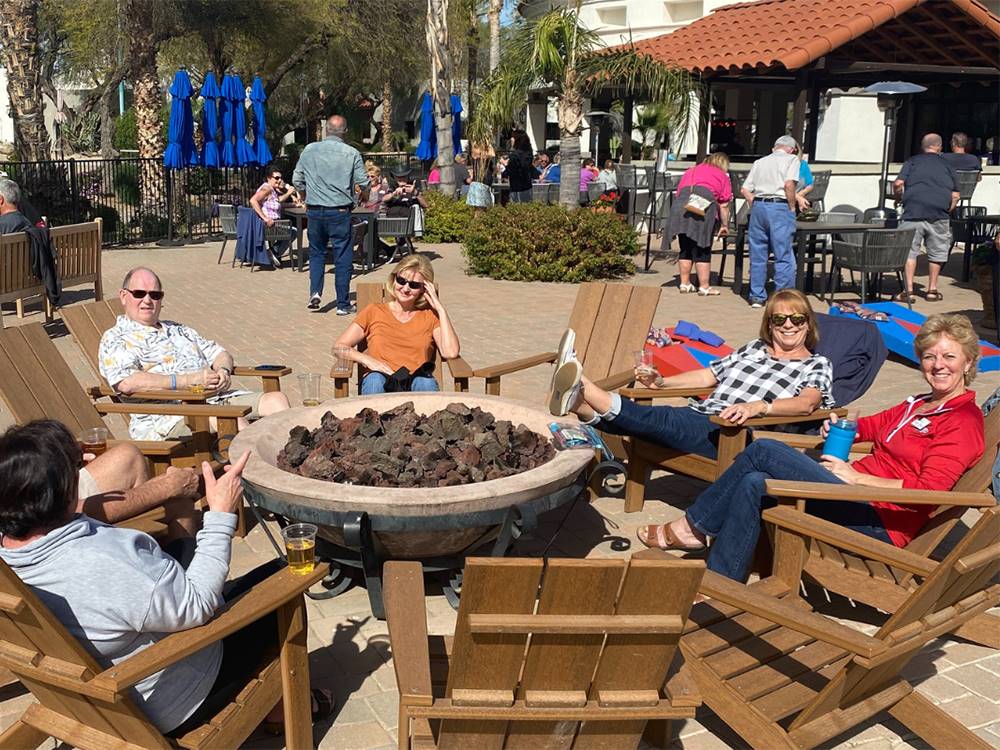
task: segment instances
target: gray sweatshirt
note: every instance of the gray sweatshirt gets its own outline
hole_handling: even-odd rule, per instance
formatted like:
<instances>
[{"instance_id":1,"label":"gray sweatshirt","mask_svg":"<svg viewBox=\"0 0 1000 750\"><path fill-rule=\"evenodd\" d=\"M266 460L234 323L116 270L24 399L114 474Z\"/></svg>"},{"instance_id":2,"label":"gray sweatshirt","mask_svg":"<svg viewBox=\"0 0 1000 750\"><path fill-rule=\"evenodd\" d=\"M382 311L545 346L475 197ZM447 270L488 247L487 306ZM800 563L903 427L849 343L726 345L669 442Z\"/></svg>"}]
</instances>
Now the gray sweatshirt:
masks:
<instances>
[{"instance_id":1,"label":"gray sweatshirt","mask_svg":"<svg viewBox=\"0 0 1000 750\"><path fill-rule=\"evenodd\" d=\"M230 513L205 512L193 559L186 572L175 559L163 553L154 539L144 533L108 526L81 514L26 546L14 550L0 549L0 556L93 656L105 667L119 662L170 634L207 623L223 602L222 589L228 573L232 538L238 518ZM183 722L206 698L221 665L222 645L218 642L139 682L131 695L160 731L169 731Z\"/></svg>"}]
</instances>

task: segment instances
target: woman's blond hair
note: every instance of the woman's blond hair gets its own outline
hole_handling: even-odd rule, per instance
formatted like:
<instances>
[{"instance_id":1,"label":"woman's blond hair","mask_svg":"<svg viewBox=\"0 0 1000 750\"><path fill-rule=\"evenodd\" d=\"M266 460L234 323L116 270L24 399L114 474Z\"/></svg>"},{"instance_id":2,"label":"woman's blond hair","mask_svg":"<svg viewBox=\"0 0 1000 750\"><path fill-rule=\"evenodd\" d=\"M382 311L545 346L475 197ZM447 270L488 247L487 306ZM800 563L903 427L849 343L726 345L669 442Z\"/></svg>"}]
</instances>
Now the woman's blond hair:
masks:
<instances>
[{"instance_id":1,"label":"woman's blond hair","mask_svg":"<svg viewBox=\"0 0 1000 750\"><path fill-rule=\"evenodd\" d=\"M728 172L730 164L728 156L722 152L714 152L706 156L702 163L712 165L718 168L724 172Z\"/></svg>"},{"instance_id":2,"label":"woman's blond hair","mask_svg":"<svg viewBox=\"0 0 1000 750\"><path fill-rule=\"evenodd\" d=\"M811 352L815 352L815 348L819 340L819 333L816 317L811 308L805 295L797 289L784 289L775 293L770 297L765 305L759 333L759 337L769 345L773 345L770 319L775 309L781 302L792 308L793 312L806 315L808 319L807 323L808 329L804 345Z\"/></svg>"},{"instance_id":3,"label":"woman's blond hair","mask_svg":"<svg viewBox=\"0 0 1000 750\"><path fill-rule=\"evenodd\" d=\"M927 318L914 338L914 347L920 360L925 351L936 344L944 335L958 343L970 364L964 375L965 385L971 384L977 373L978 363L981 355L978 336L968 317L961 314L934 314Z\"/></svg>"},{"instance_id":4,"label":"woman's blond hair","mask_svg":"<svg viewBox=\"0 0 1000 750\"><path fill-rule=\"evenodd\" d=\"M378 165L373 162L369 160L366 164L366 171L370 174L374 174L374 176L380 178L382 173L381 169Z\"/></svg>"},{"instance_id":5,"label":"woman's blond hair","mask_svg":"<svg viewBox=\"0 0 1000 750\"><path fill-rule=\"evenodd\" d=\"M431 263L424 255L416 254L410 254L402 260L390 271L385 286L386 293L391 299L395 299L395 276L407 271L413 271L419 273L424 281L434 283L434 273ZM415 306L421 310L430 306L424 294L423 295L417 299Z\"/></svg>"}]
</instances>

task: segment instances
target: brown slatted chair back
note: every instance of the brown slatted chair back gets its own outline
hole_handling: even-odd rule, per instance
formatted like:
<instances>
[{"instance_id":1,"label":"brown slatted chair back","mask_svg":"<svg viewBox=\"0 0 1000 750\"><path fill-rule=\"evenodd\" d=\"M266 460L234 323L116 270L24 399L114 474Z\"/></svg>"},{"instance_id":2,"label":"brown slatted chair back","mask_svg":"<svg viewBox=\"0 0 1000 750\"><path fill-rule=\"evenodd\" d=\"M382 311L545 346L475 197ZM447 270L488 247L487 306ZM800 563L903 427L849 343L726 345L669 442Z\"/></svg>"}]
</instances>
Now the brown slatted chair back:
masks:
<instances>
[{"instance_id":1,"label":"brown slatted chair back","mask_svg":"<svg viewBox=\"0 0 1000 750\"><path fill-rule=\"evenodd\" d=\"M45 294L45 289L41 281L33 275L30 260L30 240L25 232L0 235L0 303L15 301L25 297ZM0 328L3 328L2 316L0 316Z\"/></svg>"},{"instance_id":2,"label":"brown slatted chair back","mask_svg":"<svg viewBox=\"0 0 1000 750\"><path fill-rule=\"evenodd\" d=\"M124 314L124 309L119 298L111 298L86 304L69 306L61 309L61 314L68 329L82 350L95 375L100 378L99 361L99 351L100 341L105 331L113 327L118 316Z\"/></svg>"},{"instance_id":3,"label":"brown slatted chair back","mask_svg":"<svg viewBox=\"0 0 1000 750\"><path fill-rule=\"evenodd\" d=\"M40 324L33 323L0 331L0 394L10 410L16 422L21 424L37 419L54 419L64 423L75 435L85 428L106 426L81 385Z\"/></svg>"},{"instance_id":4,"label":"brown slatted chair back","mask_svg":"<svg viewBox=\"0 0 1000 750\"><path fill-rule=\"evenodd\" d=\"M471 559L467 559L445 695L453 704L493 711L499 707L511 708L511 719L443 719L440 726L437 748L497 747L534 747L545 736L545 748L595 747L636 748L645 726L645 720L597 721L546 721L531 717L532 707L578 707L600 712L602 706L635 707L655 706L704 571L703 562L682 560Z\"/></svg>"},{"instance_id":5,"label":"brown slatted chair back","mask_svg":"<svg viewBox=\"0 0 1000 750\"><path fill-rule=\"evenodd\" d=\"M98 301L103 297L102 284L101 253L102 235L102 222L99 218L92 222L53 227L49 228L49 236L57 252L57 261L61 283L65 287L94 283L95 297Z\"/></svg>"},{"instance_id":6,"label":"brown slatted chair back","mask_svg":"<svg viewBox=\"0 0 1000 750\"><path fill-rule=\"evenodd\" d=\"M851 662L826 686L791 724L793 730L828 712L847 707L896 683L902 670L909 660L936 636L933 629L951 622L956 626L970 618L978 606L980 612L1000 595L1000 584L993 582L1000 568L1000 508L992 507L983 511L979 520L886 622L875 635L893 649L891 658L873 667Z\"/></svg>"},{"instance_id":7,"label":"brown slatted chair back","mask_svg":"<svg viewBox=\"0 0 1000 750\"><path fill-rule=\"evenodd\" d=\"M615 283L589 282L581 285L568 324L576 333L576 353L586 376L595 381L630 370L634 367L633 352L643 347L659 301L661 291L659 287L646 287Z\"/></svg>"},{"instance_id":8,"label":"brown slatted chair back","mask_svg":"<svg viewBox=\"0 0 1000 750\"><path fill-rule=\"evenodd\" d=\"M0 664L12 671L38 702L40 709L33 707L27 711L37 718L57 722L65 717L103 732L133 747L162 748L170 747L160 732L144 717L131 698L125 697L110 701L92 696L86 683L103 670L34 594L4 562L0 561Z\"/></svg>"},{"instance_id":9,"label":"brown slatted chair back","mask_svg":"<svg viewBox=\"0 0 1000 750\"><path fill-rule=\"evenodd\" d=\"M356 304L359 312L369 305L385 303L392 300L386 291L384 284L368 283L358 283L356 290ZM443 360L435 348L435 361L434 376L441 388L444 384L443 377ZM359 365L357 387L360 394L361 382L369 370ZM367 347L367 343L363 340L357 349L364 351ZM437 289L439 298L442 292Z\"/></svg>"}]
</instances>

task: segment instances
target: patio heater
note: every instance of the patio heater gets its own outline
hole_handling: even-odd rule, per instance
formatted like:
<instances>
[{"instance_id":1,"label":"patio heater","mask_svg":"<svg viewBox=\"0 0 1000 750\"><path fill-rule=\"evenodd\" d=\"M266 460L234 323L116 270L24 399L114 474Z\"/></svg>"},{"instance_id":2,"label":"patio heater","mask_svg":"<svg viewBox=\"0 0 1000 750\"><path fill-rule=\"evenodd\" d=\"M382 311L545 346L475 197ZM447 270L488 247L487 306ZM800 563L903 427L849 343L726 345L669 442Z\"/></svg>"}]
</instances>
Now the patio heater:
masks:
<instances>
[{"instance_id":1,"label":"patio heater","mask_svg":"<svg viewBox=\"0 0 1000 750\"><path fill-rule=\"evenodd\" d=\"M864 92L877 94L878 107L884 114L884 135L878 205L866 212L866 219L883 221L886 226L896 226L898 215L895 209L886 207L886 196L888 189L888 171L890 160L890 146L897 123L897 113L902 101L902 96L926 91L926 87L917 84L901 81L883 81L865 87Z\"/></svg>"}]
</instances>

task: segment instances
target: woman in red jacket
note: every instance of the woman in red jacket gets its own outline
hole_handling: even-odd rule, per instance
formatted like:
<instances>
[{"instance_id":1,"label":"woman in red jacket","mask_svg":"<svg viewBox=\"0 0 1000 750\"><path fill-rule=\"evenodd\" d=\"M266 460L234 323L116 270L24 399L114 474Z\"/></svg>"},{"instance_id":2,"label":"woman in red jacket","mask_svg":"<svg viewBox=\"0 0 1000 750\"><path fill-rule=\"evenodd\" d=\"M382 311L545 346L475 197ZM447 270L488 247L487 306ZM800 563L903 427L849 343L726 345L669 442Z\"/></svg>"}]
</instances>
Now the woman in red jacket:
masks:
<instances>
[{"instance_id":1,"label":"woman in red jacket","mask_svg":"<svg viewBox=\"0 0 1000 750\"><path fill-rule=\"evenodd\" d=\"M978 340L970 321L963 315L947 314L930 316L918 332L914 342L922 373L931 389L929 393L908 397L903 403L879 413L859 419L856 441L872 441L872 453L852 463L824 455L819 463L778 441L756 439L735 461L688 509L685 516L667 525L640 527L638 537L648 546L692 551L702 549L711 537L707 568L736 580L745 580L760 530L760 512L766 501L765 482L769 479L861 485L875 488L949 491L966 470L980 459L984 450L984 419L968 386L974 378L980 354ZM808 501L807 512L897 546L906 546L925 524L936 507L929 505L908 506L882 502L863 503L828 501Z\"/></svg>"}]
</instances>

